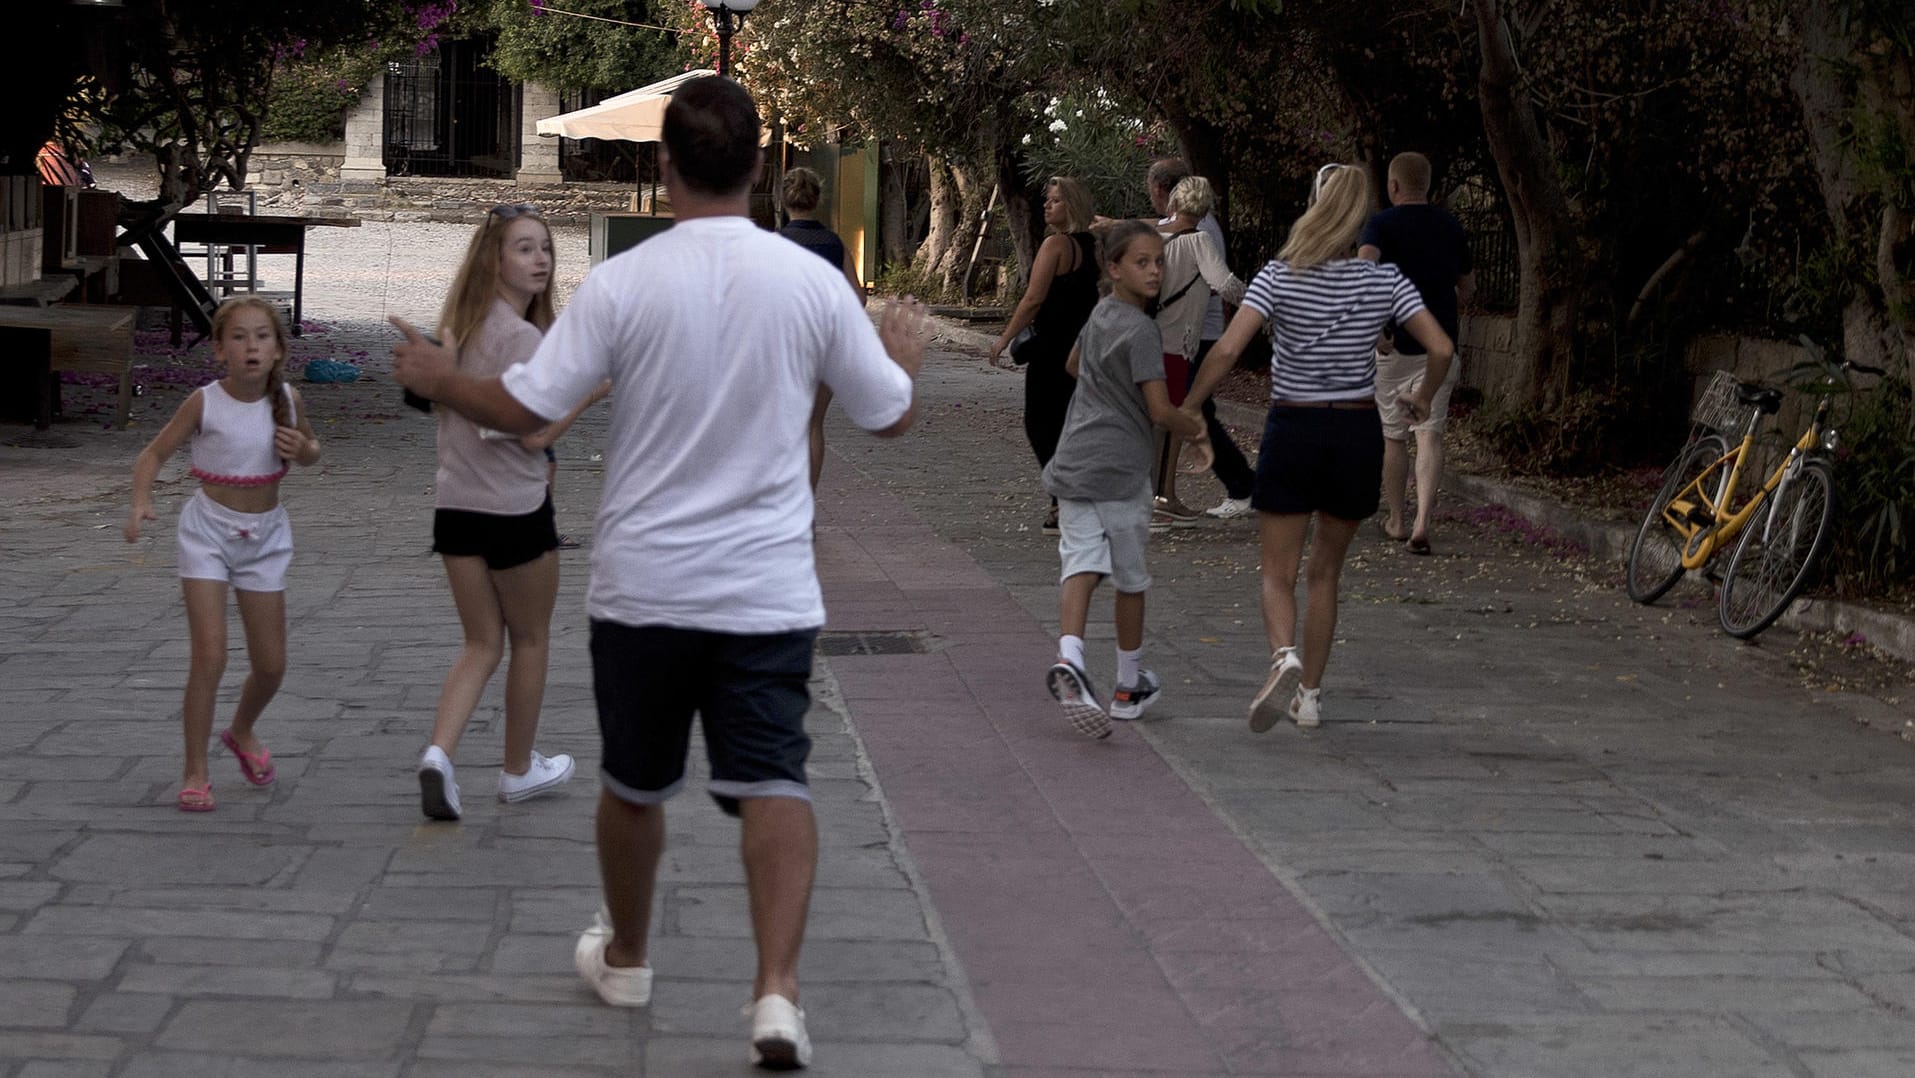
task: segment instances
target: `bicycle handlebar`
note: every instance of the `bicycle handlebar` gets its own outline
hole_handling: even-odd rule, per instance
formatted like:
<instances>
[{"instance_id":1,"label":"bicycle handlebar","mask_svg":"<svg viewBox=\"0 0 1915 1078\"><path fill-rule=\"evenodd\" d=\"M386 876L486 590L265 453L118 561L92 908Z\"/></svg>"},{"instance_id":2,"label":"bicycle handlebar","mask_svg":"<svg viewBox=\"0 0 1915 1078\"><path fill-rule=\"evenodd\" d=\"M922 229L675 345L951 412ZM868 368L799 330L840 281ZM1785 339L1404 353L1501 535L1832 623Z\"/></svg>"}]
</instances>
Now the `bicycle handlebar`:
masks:
<instances>
[{"instance_id":1,"label":"bicycle handlebar","mask_svg":"<svg viewBox=\"0 0 1915 1078\"><path fill-rule=\"evenodd\" d=\"M1883 369L1863 364L1850 360L1845 360L1841 366L1845 370L1882 377L1887 377L1888 372Z\"/></svg>"}]
</instances>

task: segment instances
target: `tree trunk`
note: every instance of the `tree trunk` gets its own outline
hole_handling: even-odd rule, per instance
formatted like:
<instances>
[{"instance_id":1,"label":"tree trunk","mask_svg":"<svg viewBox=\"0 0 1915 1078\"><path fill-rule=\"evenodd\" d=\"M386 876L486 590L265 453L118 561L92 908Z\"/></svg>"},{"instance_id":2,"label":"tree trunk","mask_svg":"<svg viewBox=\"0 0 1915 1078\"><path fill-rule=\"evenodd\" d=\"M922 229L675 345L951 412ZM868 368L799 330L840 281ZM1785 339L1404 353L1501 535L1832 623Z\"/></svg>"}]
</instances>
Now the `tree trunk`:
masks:
<instances>
[{"instance_id":1,"label":"tree trunk","mask_svg":"<svg viewBox=\"0 0 1915 1078\"><path fill-rule=\"evenodd\" d=\"M1044 187L1025 179L1020 162L1010 146L999 146L996 155L996 175L1013 249L1016 273L1014 292L1020 294L1029 279L1036 252L1043 242L1046 230L1043 218Z\"/></svg>"},{"instance_id":2,"label":"tree trunk","mask_svg":"<svg viewBox=\"0 0 1915 1078\"><path fill-rule=\"evenodd\" d=\"M914 268L928 276L936 272L958 232L960 200L955 178L948 160L935 156L927 157L929 218L926 234L913 260Z\"/></svg>"},{"instance_id":3,"label":"tree trunk","mask_svg":"<svg viewBox=\"0 0 1915 1078\"><path fill-rule=\"evenodd\" d=\"M1211 184L1216 200L1215 215L1228 235L1228 218L1230 181L1227 151L1222 133L1215 125L1190 115L1180 101L1170 100L1165 103L1166 118L1177 137L1180 150L1192 174L1206 178Z\"/></svg>"},{"instance_id":4,"label":"tree trunk","mask_svg":"<svg viewBox=\"0 0 1915 1078\"><path fill-rule=\"evenodd\" d=\"M898 159L887 146L881 160L881 214L880 233L882 238L883 260L886 265L893 266L905 264L912 254L906 175L911 161Z\"/></svg>"},{"instance_id":5,"label":"tree trunk","mask_svg":"<svg viewBox=\"0 0 1915 1078\"><path fill-rule=\"evenodd\" d=\"M944 291L948 293L959 290L962 276L967 270L988 188L984 186L974 167L960 162L954 162L951 167L951 174L957 196L957 226L939 261L933 264L932 269Z\"/></svg>"},{"instance_id":6,"label":"tree trunk","mask_svg":"<svg viewBox=\"0 0 1915 1078\"><path fill-rule=\"evenodd\" d=\"M1915 314L1909 311L1910 287L1905 268L1909 235L1909 207L1898 207L1868 187L1849 138L1857 105L1876 112L1907 139L1915 132L1915 89L1911 89L1907 57L1864 56L1863 31L1826 0L1817 0L1800 8L1802 50L1790 80L1802 112L1818 183L1834 233L1855 249L1867 249L1874 259L1879 291L1859 288L1842 311L1844 357L1909 375L1915 336ZM1847 82L1859 70L1859 101L1852 97Z\"/></svg>"},{"instance_id":7,"label":"tree trunk","mask_svg":"<svg viewBox=\"0 0 1915 1078\"><path fill-rule=\"evenodd\" d=\"M1487 144L1507 196L1515 226L1520 274L1515 346L1522 362L1510 392L1515 401L1546 409L1559 404L1567 392L1581 310L1584 270L1575 231L1552 152L1542 134L1522 82L1511 36L1496 0L1472 0L1482 58L1479 80L1479 102Z\"/></svg>"}]
</instances>

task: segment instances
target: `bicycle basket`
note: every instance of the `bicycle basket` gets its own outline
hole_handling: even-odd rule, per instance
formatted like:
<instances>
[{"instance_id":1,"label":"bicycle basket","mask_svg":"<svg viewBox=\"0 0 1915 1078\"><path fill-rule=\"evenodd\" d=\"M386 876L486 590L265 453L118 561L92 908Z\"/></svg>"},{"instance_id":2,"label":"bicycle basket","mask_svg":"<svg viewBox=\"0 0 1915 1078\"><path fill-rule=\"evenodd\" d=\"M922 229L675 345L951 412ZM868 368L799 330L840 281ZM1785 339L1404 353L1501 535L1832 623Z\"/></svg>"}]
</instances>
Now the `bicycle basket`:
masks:
<instances>
[{"instance_id":1,"label":"bicycle basket","mask_svg":"<svg viewBox=\"0 0 1915 1078\"><path fill-rule=\"evenodd\" d=\"M1755 409L1739 399L1739 381L1728 371L1717 371L1697 399L1692 410L1692 420L1695 424L1718 432L1733 443L1743 436L1755 414Z\"/></svg>"}]
</instances>

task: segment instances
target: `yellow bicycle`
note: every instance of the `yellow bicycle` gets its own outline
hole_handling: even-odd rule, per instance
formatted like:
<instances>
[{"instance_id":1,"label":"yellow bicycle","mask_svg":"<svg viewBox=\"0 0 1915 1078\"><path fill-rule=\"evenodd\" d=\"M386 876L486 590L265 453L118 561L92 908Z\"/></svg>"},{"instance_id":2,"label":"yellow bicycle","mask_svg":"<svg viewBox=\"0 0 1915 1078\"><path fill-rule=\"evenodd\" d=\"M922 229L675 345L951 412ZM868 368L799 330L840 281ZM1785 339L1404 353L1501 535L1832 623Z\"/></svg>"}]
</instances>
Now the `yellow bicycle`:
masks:
<instances>
[{"instance_id":1,"label":"yellow bicycle","mask_svg":"<svg viewBox=\"0 0 1915 1078\"><path fill-rule=\"evenodd\" d=\"M1726 372L1718 372L1699 400L1693 415L1699 432L1672 465L1631 546L1627 561L1626 590L1634 601L1651 604L1673 587L1686 571L1703 569L1734 542L1718 593L1718 615L1724 630L1740 639L1752 638L1771 625L1808 584L1826 548L1832 526L1834 495L1830 455L1837 443L1837 431L1827 423L1832 397L1823 396L1808 427L1762 485L1739 505L1736 498L1762 416L1777 413L1784 395L1777 389L1740 382ZM1839 370L1883 375L1881 370L1845 360Z\"/></svg>"}]
</instances>

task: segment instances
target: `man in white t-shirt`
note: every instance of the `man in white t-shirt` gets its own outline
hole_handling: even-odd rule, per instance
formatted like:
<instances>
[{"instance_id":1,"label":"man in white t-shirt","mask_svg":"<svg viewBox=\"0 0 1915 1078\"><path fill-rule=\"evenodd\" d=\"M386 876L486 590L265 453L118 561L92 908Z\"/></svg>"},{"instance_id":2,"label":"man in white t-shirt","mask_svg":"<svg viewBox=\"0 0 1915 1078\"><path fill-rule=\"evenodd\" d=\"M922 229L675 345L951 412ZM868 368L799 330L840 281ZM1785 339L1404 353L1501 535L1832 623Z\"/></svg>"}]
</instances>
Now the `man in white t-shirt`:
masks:
<instances>
[{"instance_id":1,"label":"man in white t-shirt","mask_svg":"<svg viewBox=\"0 0 1915 1078\"><path fill-rule=\"evenodd\" d=\"M672 229L600 265L586 278L531 360L489 380L462 375L453 367L455 341L437 347L401 323L408 340L395 348L395 375L402 384L495 429L527 433L566 413L604 379L613 381L613 414L588 598L595 689L603 747L597 833L606 912L581 938L574 957L581 974L612 1005L643 1006L651 996L647 943L656 871L665 840L664 802L683 786L692 715L700 715L713 774L708 792L743 823L742 849L759 958L751 1011L754 1061L769 1067L803 1066L810 1055L795 975L818 846L804 766L810 745L803 728L815 635L825 617L813 557L807 425L819 388L829 388L854 423L883 437L901 435L914 419L914 382L927 336L923 306L910 299L888 307L876 332L839 272L808 251L754 225L748 217L750 187L762 167L758 116L749 95L729 79L707 77L678 90L664 117L661 166L677 220Z\"/></svg>"}]
</instances>

